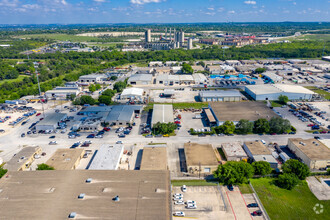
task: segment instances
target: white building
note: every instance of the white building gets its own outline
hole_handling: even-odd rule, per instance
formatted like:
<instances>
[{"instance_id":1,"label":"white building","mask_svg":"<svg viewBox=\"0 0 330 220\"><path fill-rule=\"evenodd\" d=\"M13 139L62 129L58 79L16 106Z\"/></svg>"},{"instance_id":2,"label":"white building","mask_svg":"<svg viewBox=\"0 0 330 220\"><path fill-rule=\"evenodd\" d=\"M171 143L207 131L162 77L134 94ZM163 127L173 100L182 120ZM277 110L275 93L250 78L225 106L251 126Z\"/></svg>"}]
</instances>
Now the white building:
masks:
<instances>
[{"instance_id":1,"label":"white building","mask_svg":"<svg viewBox=\"0 0 330 220\"><path fill-rule=\"evenodd\" d=\"M146 74L135 74L131 76L128 80L128 84L133 85L147 85L152 83L152 75Z\"/></svg>"},{"instance_id":2,"label":"white building","mask_svg":"<svg viewBox=\"0 0 330 220\"><path fill-rule=\"evenodd\" d=\"M81 76L79 78L79 82L82 83L100 83L106 80L107 78L107 76L103 74L89 74L91 75L87 75Z\"/></svg>"},{"instance_id":3,"label":"white building","mask_svg":"<svg viewBox=\"0 0 330 220\"><path fill-rule=\"evenodd\" d=\"M117 170L119 166L121 158L123 153L124 147L122 144L116 144L112 146L108 145L102 145L97 152L92 160L90 166L87 168L90 170Z\"/></svg>"},{"instance_id":4,"label":"white building","mask_svg":"<svg viewBox=\"0 0 330 220\"><path fill-rule=\"evenodd\" d=\"M207 78L204 74L198 73L196 73L192 75L194 79L196 85L197 84L202 84L207 83Z\"/></svg>"},{"instance_id":5,"label":"white building","mask_svg":"<svg viewBox=\"0 0 330 220\"><path fill-rule=\"evenodd\" d=\"M310 90L305 88L301 86L294 85L276 84L271 84L273 85L267 84L268 85L264 84L265 85L249 85L245 87L245 92L249 95L255 100L278 100L279 95L284 95L288 97L290 101L291 100L308 100L312 99L312 98L315 93Z\"/></svg>"},{"instance_id":6,"label":"white building","mask_svg":"<svg viewBox=\"0 0 330 220\"><path fill-rule=\"evenodd\" d=\"M282 77L278 75L277 75L275 71L267 71L263 73L262 72L262 76L266 79L275 83L280 82L283 80L283 77Z\"/></svg>"},{"instance_id":7,"label":"white building","mask_svg":"<svg viewBox=\"0 0 330 220\"><path fill-rule=\"evenodd\" d=\"M141 88L127 88L125 89L124 89L120 97L121 100L129 99L132 100L139 100L141 101L142 99L144 90Z\"/></svg>"}]
</instances>

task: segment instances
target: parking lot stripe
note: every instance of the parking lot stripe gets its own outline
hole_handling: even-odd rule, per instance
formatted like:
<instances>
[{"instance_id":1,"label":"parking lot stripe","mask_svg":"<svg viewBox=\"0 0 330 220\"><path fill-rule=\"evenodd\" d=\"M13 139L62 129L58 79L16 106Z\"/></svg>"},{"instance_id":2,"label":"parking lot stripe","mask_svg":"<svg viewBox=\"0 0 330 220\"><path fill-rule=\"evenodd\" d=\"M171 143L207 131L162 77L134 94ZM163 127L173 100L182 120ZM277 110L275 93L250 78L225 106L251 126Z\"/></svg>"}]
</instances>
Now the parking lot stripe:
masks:
<instances>
[{"instance_id":1,"label":"parking lot stripe","mask_svg":"<svg viewBox=\"0 0 330 220\"><path fill-rule=\"evenodd\" d=\"M230 200L228 194L228 192L226 192L227 197L230 205L235 218L235 220L237 219L233 208Z\"/></svg>"},{"instance_id":2,"label":"parking lot stripe","mask_svg":"<svg viewBox=\"0 0 330 220\"><path fill-rule=\"evenodd\" d=\"M245 200L241 192L239 190L239 192L241 195L244 202L246 208L250 214L251 219L253 219L253 217L252 217L250 212L248 208L247 207L246 201Z\"/></svg>"}]
</instances>

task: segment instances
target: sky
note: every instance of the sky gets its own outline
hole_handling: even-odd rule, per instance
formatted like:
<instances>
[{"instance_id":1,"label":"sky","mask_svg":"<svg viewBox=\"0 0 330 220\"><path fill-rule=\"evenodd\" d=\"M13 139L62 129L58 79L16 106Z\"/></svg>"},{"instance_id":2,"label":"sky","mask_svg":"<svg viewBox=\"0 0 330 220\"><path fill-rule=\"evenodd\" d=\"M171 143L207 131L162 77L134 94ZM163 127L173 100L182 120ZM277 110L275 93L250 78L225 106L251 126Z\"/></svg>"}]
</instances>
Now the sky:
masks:
<instances>
[{"instance_id":1,"label":"sky","mask_svg":"<svg viewBox=\"0 0 330 220\"><path fill-rule=\"evenodd\" d=\"M330 21L330 0L0 0L0 24L80 24L105 23L184 23L207 22L261 22L302 21Z\"/></svg>"}]
</instances>

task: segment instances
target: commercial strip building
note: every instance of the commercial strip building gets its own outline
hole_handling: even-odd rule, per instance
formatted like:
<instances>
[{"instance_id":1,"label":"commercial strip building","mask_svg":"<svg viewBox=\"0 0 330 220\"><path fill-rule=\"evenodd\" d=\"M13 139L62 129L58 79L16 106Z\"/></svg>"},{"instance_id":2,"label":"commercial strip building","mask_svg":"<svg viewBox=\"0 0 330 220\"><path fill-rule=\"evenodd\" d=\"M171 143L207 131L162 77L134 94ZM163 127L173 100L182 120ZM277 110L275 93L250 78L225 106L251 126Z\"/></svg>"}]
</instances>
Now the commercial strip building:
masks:
<instances>
[{"instance_id":1,"label":"commercial strip building","mask_svg":"<svg viewBox=\"0 0 330 220\"><path fill-rule=\"evenodd\" d=\"M266 84L262 85L249 85L245 87L245 92L249 95L255 100L278 100L279 95L284 95L288 97L290 101L291 100L309 100L313 98L314 92L301 86L296 85L274 84Z\"/></svg>"},{"instance_id":2,"label":"commercial strip building","mask_svg":"<svg viewBox=\"0 0 330 220\"><path fill-rule=\"evenodd\" d=\"M124 148L125 147L121 144L117 144L113 145L103 145L96 151L94 156L92 159L88 168L90 170L117 170L120 163Z\"/></svg>"},{"instance_id":3,"label":"commercial strip building","mask_svg":"<svg viewBox=\"0 0 330 220\"><path fill-rule=\"evenodd\" d=\"M242 160L247 161L248 157L244 150L239 142L234 142L230 143L225 143L221 144L221 148L224 153L225 157L226 157L227 161L240 161Z\"/></svg>"},{"instance_id":4,"label":"commercial strip building","mask_svg":"<svg viewBox=\"0 0 330 220\"><path fill-rule=\"evenodd\" d=\"M37 131L42 130L54 130L58 127L58 123L61 121L66 119L67 115L68 114L62 113L52 113L48 115L41 121L36 125L36 129Z\"/></svg>"},{"instance_id":5,"label":"commercial strip building","mask_svg":"<svg viewBox=\"0 0 330 220\"><path fill-rule=\"evenodd\" d=\"M262 75L264 79L268 80L269 82L276 83L281 82L283 79L284 78L280 76L275 73L277 71L267 71L261 74Z\"/></svg>"},{"instance_id":6,"label":"commercial strip building","mask_svg":"<svg viewBox=\"0 0 330 220\"><path fill-rule=\"evenodd\" d=\"M210 175L217 169L219 164L218 159L216 155L216 153L211 144L184 143L184 150L187 168L188 173L196 175L202 174L205 175Z\"/></svg>"},{"instance_id":7,"label":"commercial strip building","mask_svg":"<svg viewBox=\"0 0 330 220\"><path fill-rule=\"evenodd\" d=\"M105 122L108 123L113 126L129 125L133 123L135 114L140 114L140 111L141 113L143 107L138 105L114 105L111 110L107 117L106 116Z\"/></svg>"},{"instance_id":8,"label":"commercial strip building","mask_svg":"<svg viewBox=\"0 0 330 220\"><path fill-rule=\"evenodd\" d=\"M28 146L30 147L25 147L19 152L12 157L3 167L9 171L21 171L28 170L33 162L34 162L36 155L42 154L41 153L42 149L40 147L36 146Z\"/></svg>"},{"instance_id":9,"label":"commercial strip building","mask_svg":"<svg viewBox=\"0 0 330 220\"><path fill-rule=\"evenodd\" d=\"M226 120L231 121L237 124L241 119L245 119L250 121L254 121L261 118L264 118L268 120L274 117L279 117L276 113L268 107L267 107L265 103L259 102L209 102L209 108L216 122L216 125L222 125Z\"/></svg>"},{"instance_id":10,"label":"commercial strip building","mask_svg":"<svg viewBox=\"0 0 330 220\"><path fill-rule=\"evenodd\" d=\"M147 85L152 83L152 75L150 74L136 74L132 75L128 80L127 83L131 85Z\"/></svg>"},{"instance_id":11,"label":"commercial strip building","mask_svg":"<svg viewBox=\"0 0 330 220\"><path fill-rule=\"evenodd\" d=\"M54 98L59 99L67 99L70 95L74 95L77 96L80 92L80 88L78 87L56 87L55 89L46 91L45 93L45 97L48 99Z\"/></svg>"},{"instance_id":12,"label":"commercial strip building","mask_svg":"<svg viewBox=\"0 0 330 220\"><path fill-rule=\"evenodd\" d=\"M273 156L269 149L260 141L251 141L249 142L244 142L243 147L243 148L249 157L250 158L254 161L263 161L268 162L273 169L277 169L278 167L278 163L276 159Z\"/></svg>"},{"instance_id":13,"label":"commercial strip building","mask_svg":"<svg viewBox=\"0 0 330 220\"><path fill-rule=\"evenodd\" d=\"M9 177L0 179L0 196L1 218L6 219L67 219L70 214L75 215L76 219L86 218L93 219L114 219L129 220L133 219L140 220L171 220L170 181L169 171L134 171L118 170L114 171L108 170L45 170L43 171L17 172L8 172ZM119 202L112 199L117 196L119 197ZM17 208L20 207L25 207L28 203L30 208Z\"/></svg>"},{"instance_id":14,"label":"commercial strip building","mask_svg":"<svg viewBox=\"0 0 330 220\"><path fill-rule=\"evenodd\" d=\"M164 123L174 122L173 109L173 105L161 104L154 104L153 107L152 120L151 125L154 126L157 122Z\"/></svg>"},{"instance_id":15,"label":"commercial strip building","mask_svg":"<svg viewBox=\"0 0 330 220\"><path fill-rule=\"evenodd\" d=\"M108 77L104 74L88 74L90 75L86 75L80 76L78 81L81 83L101 83L105 81Z\"/></svg>"},{"instance_id":16,"label":"commercial strip building","mask_svg":"<svg viewBox=\"0 0 330 220\"><path fill-rule=\"evenodd\" d=\"M166 145L148 145L143 148L142 158L140 168L140 170L166 170L168 169L167 162L167 150Z\"/></svg>"},{"instance_id":17,"label":"commercial strip building","mask_svg":"<svg viewBox=\"0 0 330 220\"><path fill-rule=\"evenodd\" d=\"M330 167L330 150L328 146L327 146L323 143L313 138L309 139L295 138L289 138L288 141L288 148L299 158L311 169L326 169Z\"/></svg>"},{"instance_id":18,"label":"commercial strip building","mask_svg":"<svg viewBox=\"0 0 330 220\"><path fill-rule=\"evenodd\" d=\"M129 99L130 100L136 100L141 101L143 100L142 96L143 97L144 90L141 88L126 88L126 90L125 88L121 94L120 99L123 100Z\"/></svg>"},{"instance_id":19,"label":"commercial strip building","mask_svg":"<svg viewBox=\"0 0 330 220\"><path fill-rule=\"evenodd\" d=\"M83 158L85 151L84 149L80 148L75 148L73 149L57 149L55 153L52 156L46 163L48 165L54 167L55 170L74 170L79 165L81 158Z\"/></svg>"},{"instance_id":20,"label":"commercial strip building","mask_svg":"<svg viewBox=\"0 0 330 220\"><path fill-rule=\"evenodd\" d=\"M204 102L231 102L240 101L242 100L242 96L240 92L236 90L211 90L207 91L203 91L199 92L199 96L201 101Z\"/></svg>"}]
</instances>

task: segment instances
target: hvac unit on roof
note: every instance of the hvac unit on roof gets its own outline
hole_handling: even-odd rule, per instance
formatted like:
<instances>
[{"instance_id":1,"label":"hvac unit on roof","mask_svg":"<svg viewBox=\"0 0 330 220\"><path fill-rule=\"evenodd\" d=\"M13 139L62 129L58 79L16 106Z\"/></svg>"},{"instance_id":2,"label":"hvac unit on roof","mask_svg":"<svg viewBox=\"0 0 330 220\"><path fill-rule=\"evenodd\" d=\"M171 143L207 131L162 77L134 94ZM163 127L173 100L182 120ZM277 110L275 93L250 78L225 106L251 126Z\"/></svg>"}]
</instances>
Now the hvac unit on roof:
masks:
<instances>
[{"instance_id":1,"label":"hvac unit on roof","mask_svg":"<svg viewBox=\"0 0 330 220\"><path fill-rule=\"evenodd\" d=\"M86 178L86 183L91 183L92 182L92 178L88 178L87 180Z\"/></svg>"},{"instance_id":2,"label":"hvac unit on roof","mask_svg":"<svg viewBox=\"0 0 330 220\"><path fill-rule=\"evenodd\" d=\"M85 197L85 193L82 193L78 195L78 199L83 199Z\"/></svg>"}]
</instances>

